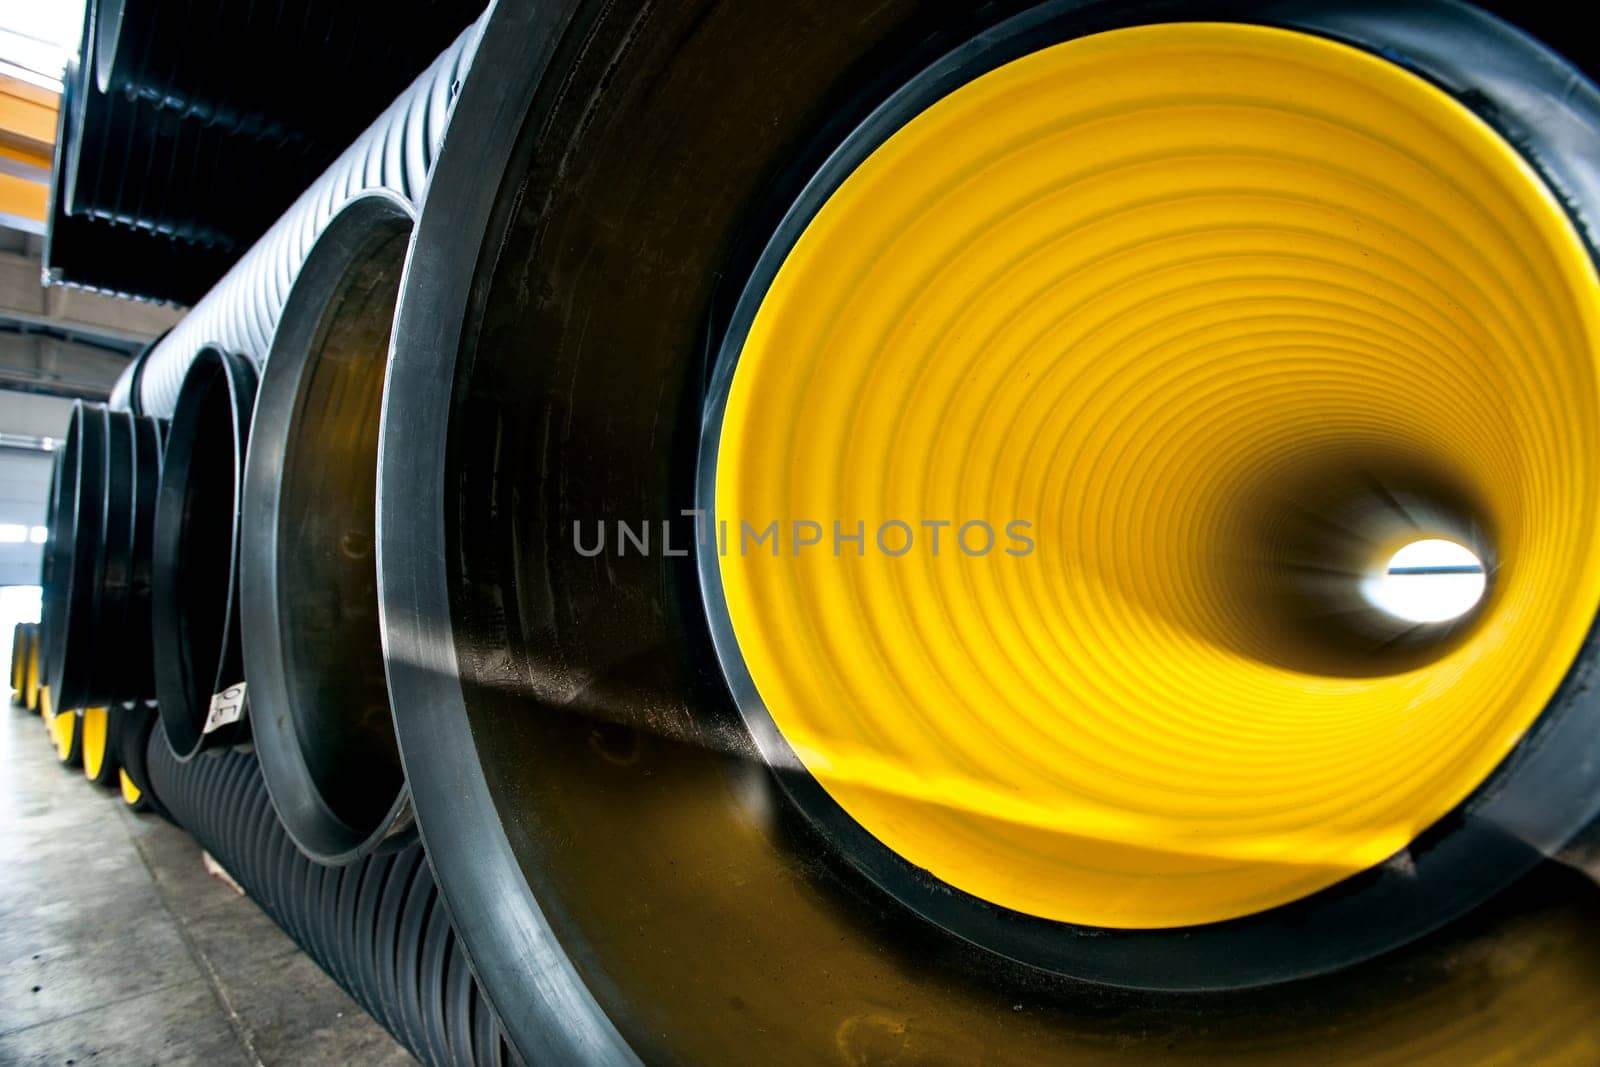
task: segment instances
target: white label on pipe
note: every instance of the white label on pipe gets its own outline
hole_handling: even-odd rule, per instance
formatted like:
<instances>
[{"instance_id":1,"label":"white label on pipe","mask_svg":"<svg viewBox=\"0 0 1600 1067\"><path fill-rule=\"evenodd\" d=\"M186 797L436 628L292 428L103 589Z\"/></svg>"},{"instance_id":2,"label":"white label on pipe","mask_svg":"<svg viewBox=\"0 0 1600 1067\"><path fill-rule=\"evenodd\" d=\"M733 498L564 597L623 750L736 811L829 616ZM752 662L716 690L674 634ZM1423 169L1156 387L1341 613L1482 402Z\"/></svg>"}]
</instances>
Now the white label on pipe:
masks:
<instances>
[{"instance_id":1,"label":"white label on pipe","mask_svg":"<svg viewBox=\"0 0 1600 1067\"><path fill-rule=\"evenodd\" d=\"M203 728L203 733L210 733L221 727L239 720L242 716L246 700L246 684L241 682L212 695L209 712Z\"/></svg>"}]
</instances>

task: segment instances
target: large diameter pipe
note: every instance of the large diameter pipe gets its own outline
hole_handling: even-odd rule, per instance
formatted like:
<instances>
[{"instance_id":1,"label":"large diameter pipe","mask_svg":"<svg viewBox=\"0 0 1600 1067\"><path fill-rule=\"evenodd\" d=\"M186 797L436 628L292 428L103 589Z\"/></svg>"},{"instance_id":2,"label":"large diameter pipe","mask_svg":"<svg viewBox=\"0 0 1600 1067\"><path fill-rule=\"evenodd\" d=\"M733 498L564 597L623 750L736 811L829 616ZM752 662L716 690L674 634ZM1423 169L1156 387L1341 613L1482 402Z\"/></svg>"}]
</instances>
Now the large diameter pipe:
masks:
<instances>
[{"instance_id":1,"label":"large diameter pipe","mask_svg":"<svg viewBox=\"0 0 1600 1067\"><path fill-rule=\"evenodd\" d=\"M1593 1036L1585 992L1549 986L1564 1021L1535 1036L1513 1017L1487 1012L1446 1036L1482 999L1434 973L1403 991L1433 949L1445 967L1475 950L1446 936L1419 948L1397 947L1482 903L1571 837L1597 809L1593 701L1584 696L1600 651L1591 639L1546 720L1493 784L1397 862L1369 867L1328 893L1228 922L1134 929L1061 922L990 904L889 851L846 815L820 819L828 798L802 765L770 759L707 651L710 616L694 568L661 551L588 557L573 542L574 523L614 519L673 520L694 503L695 451L705 436L708 319L713 347L749 305L713 280L772 281L767 241L794 240L824 199L909 120L1016 58L1148 19L1148 4L1045 5L1002 27L993 11L967 22L926 6L809 5L807 33L769 12L507 3L495 8L424 204L395 332L380 475L380 578L397 729L424 840L480 975L502 1002L528 1006L509 1022L524 1053L558 1062L821 1060L879 1055L1012 1061L1229 1055L1248 1044L1254 1062L1293 1062L1311 1038L1350 1061L1387 1056L1401 1037L1384 1022L1451 1003L1410 1061L1456 1062L1476 1048L1530 1057L1554 1048L1577 1061ZM1596 217L1591 145L1600 114L1595 88L1530 39L1459 4L1432 3L1396 8L1295 5L1297 32L1253 28L1323 50L1329 36L1360 42L1340 59L1393 80L1427 70L1432 86L1471 86L1476 108L1551 146L1537 157L1564 202ZM897 442L892 422L866 420L828 449L802 433L768 455L783 477L859 472L856 444ZM850 783L937 812L943 780L918 779L916 765ZM1331 972L1386 951L1394 962L1241 998L1225 991ZM1035 226L1033 212L972 196L973 218ZM815 627L772 625L780 637L870 659L871 644L826 646ZM806 376L834 352L811 344L773 357ZM1103 991L1119 1010L1084 1014L1086 982L1144 992ZM1041 184L1086 159L1067 149L1033 172ZM1133 811L1098 828L1113 846L1144 823ZM857 234L916 211L910 203L860 222ZM944 664L933 659L895 681L931 683ZM912 260L904 276L931 282L945 264ZM939 614L902 603L907 635ZM917 397L916 377L884 373L880 385ZM1281 27L1285 6L1233 7ZM945 482L908 448L905 469ZM898 483L877 469L858 475L869 489ZM1070 108L1074 93L1039 92L1033 99ZM1106 780L1145 769L1136 750ZM955 198L977 167L935 189ZM851 366L871 373L877 349L866 345ZM749 516L854 521L855 514ZM1070 500L1091 522L1101 516L1090 500ZM820 399L847 412L855 392ZM842 300L858 275L831 277ZM1204 18L1206 4L1163 6Z\"/></svg>"},{"instance_id":2,"label":"large diameter pipe","mask_svg":"<svg viewBox=\"0 0 1600 1067\"><path fill-rule=\"evenodd\" d=\"M52 484L43 580L44 611L49 636L46 675L60 707L79 708L146 699L154 695L149 626L154 509L161 469L162 425L157 419L81 402L75 406Z\"/></svg>"},{"instance_id":3,"label":"large diameter pipe","mask_svg":"<svg viewBox=\"0 0 1600 1067\"><path fill-rule=\"evenodd\" d=\"M43 568L44 678L57 708L84 707L83 694L91 677L97 631L92 618L94 565L102 547L104 495L96 490L96 472L104 469L109 418L105 409L79 404L74 407L65 439L56 461L47 515L48 533Z\"/></svg>"},{"instance_id":4,"label":"large diameter pipe","mask_svg":"<svg viewBox=\"0 0 1600 1067\"><path fill-rule=\"evenodd\" d=\"M169 432L154 528L152 628L157 702L166 738L179 758L188 759L205 749L236 744L248 736L242 693L243 674L238 612L238 544L243 470L257 380L256 368L247 358L209 346L197 355L185 377Z\"/></svg>"},{"instance_id":5,"label":"large diameter pipe","mask_svg":"<svg viewBox=\"0 0 1600 1067\"><path fill-rule=\"evenodd\" d=\"M411 207L393 194L376 193L357 198L346 205L317 240L286 302L258 391L245 477L240 567L244 673L250 697L254 740L268 789L289 834L306 854L323 863L346 863L376 849L397 847L414 835L410 801L394 737L377 604L374 534L379 415L390 331L411 225Z\"/></svg>"}]
</instances>

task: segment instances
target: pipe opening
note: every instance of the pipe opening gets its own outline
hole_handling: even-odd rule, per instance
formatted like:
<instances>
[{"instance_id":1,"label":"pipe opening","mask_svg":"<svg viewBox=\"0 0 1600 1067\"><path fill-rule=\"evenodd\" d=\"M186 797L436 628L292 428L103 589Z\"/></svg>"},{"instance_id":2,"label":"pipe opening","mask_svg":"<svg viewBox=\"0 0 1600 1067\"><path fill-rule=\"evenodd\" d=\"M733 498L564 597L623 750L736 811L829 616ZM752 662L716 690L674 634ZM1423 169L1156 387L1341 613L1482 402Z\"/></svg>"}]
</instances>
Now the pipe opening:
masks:
<instances>
[{"instance_id":1,"label":"pipe opening","mask_svg":"<svg viewBox=\"0 0 1600 1067\"><path fill-rule=\"evenodd\" d=\"M803 766L837 806L899 857L980 899L1040 918L1125 929L1169 929L1262 914L1381 864L1476 791L1541 714L1579 650L1600 601L1600 561L1594 546L1600 344L1595 265L1562 206L1513 148L1459 103L1405 70L1328 40L1257 27L1178 24L1111 31L1043 49L984 75L915 116L846 177L782 254L740 335L704 503L733 530L780 520L1030 523L1032 551L991 555L733 551L705 555L724 605L709 599L731 688L775 763ZM1412 619L1373 602L1368 579L1406 545L1436 538L1460 544L1486 566L1481 600L1453 617Z\"/></svg>"},{"instance_id":2,"label":"pipe opening","mask_svg":"<svg viewBox=\"0 0 1600 1067\"><path fill-rule=\"evenodd\" d=\"M255 388L255 368L244 358L206 347L196 357L184 379L170 427L156 509L153 557L153 638L156 656L156 684L161 720L175 751L184 759L206 746L232 743L239 727L204 732L213 694L240 681L237 611L237 543L240 480Z\"/></svg>"},{"instance_id":3,"label":"pipe opening","mask_svg":"<svg viewBox=\"0 0 1600 1067\"><path fill-rule=\"evenodd\" d=\"M1413 623L1438 623L1458 619L1470 612L1483 598L1487 583L1484 562L1469 548L1454 541L1442 538L1425 538L1405 545L1390 557L1367 582L1364 590L1375 607L1396 618Z\"/></svg>"},{"instance_id":4,"label":"pipe opening","mask_svg":"<svg viewBox=\"0 0 1600 1067\"><path fill-rule=\"evenodd\" d=\"M369 197L347 206L320 239L290 297L263 380L246 488L247 529L242 562L246 618L246 673L250 683L258 751L276 804L298 845L324 862L339 862L369 850L410 823L400 798L405 784L391 718L378 611L375 545L377 455L389 336L411 229L409 211L388 197Z\"/></svg>"},{"instance_id":5,"label":"pipe opening","mask_svg":"<svg viewBox=\"0 0 1600 1067\"><path fill-rule=\"evenodd\" d=\"M219 372L208 377L197 399L194 446L189 458L188 476L182 487L180 558L183 562L180 595L183 632L189 659L194 668L190 679L195 706L204 707L219 680L214 674L227 634L228 599L217 594L231 583L233 548L235 454L226 444L232 436L231 407L226 385Z\"/></svg>"},{"instance_id":6,"label":"pipe opening","mask_svg":"<svg viewBox=\"0 0 1600 1067\"><path fill-rule=\"evenodd\" d=\"M1220 510L1206 539L1212 559L1194 553L1189 564L1210 577L1192 597L1153 596L1145 605L1182 623L1197 639L1278 669L1331 678L1379 678L1415 670L1451 652L1473 629L1489 587L1498 526L1486 492L1447 460L1401 445L1335 447L1318 440L1305 455L1294 452L1268 467L1246 466L1238 481L1248 489L1219 493ZM1444 543L1478 566L1476 592L1457 609L1427 599L1448 585L1461 593L1472 576L1389 574L1390 561L1407 545Z\"/></svg>"},{"instance_id":7,"label":"pipe opening","mask_svg":"<svg viewBox=\"0 0 1600 1067\"><path fill-rule=\"evenodd\" d=\"M44 670L47 681L57 679L61 670L61 653L65 646L73 567L78 529L77 502L83 416L81 407L75 407L63 445L54 455L47 521L48 532L42 563L41 643L44 651Z\"/></svg>"}]
</instances>

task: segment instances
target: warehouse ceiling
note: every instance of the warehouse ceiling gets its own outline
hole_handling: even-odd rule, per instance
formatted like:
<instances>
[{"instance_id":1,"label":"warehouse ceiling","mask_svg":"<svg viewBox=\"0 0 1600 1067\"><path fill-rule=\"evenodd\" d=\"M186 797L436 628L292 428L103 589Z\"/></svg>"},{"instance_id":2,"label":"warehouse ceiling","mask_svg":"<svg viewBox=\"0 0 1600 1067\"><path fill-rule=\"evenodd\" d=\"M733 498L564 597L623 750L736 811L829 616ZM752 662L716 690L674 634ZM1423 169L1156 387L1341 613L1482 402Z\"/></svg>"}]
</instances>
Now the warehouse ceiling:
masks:
<instances>
[{"instance_id":1,"label":"warehouse ceiling","mask_svg":"<svg viewBox=\"0 0 1600 1067\"><path fill-rule=\"evenodd\" d=\"M12 227L0 227L0 389L73 398L104 399L132 356L167 329L180 317L177 309L121 300L102 294L60 287L46 287L41 283L43 238Z\"/></svg>"}]
</instances>

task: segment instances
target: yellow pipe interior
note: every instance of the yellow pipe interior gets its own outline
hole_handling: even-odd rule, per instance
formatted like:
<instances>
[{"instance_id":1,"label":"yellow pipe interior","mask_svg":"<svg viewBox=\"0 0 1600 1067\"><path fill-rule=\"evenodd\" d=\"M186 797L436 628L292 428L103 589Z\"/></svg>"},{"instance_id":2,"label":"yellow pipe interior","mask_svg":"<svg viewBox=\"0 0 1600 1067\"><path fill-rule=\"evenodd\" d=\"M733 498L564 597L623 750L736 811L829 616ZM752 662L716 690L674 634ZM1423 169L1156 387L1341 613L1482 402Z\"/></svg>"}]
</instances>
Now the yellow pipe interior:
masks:
<instances>
[{"instance_id":1,"label":"yellow pipe interior","mask_svg":"<svg viewBox=\"0 0 1600 1067\"><path fill-rule=\"evenodd\" d=\"M1536 719L1570 665L1600 601L1595 512L1599 285L1585 245L1555 198L1517 151L1453 98L1383 58L1307 34L1247 25L1174 24L1113 31L1045 48L971 81L913 118L849 176L805 229L767 292L740 354L718 443L714 508L734 528L809 519L831 530L820 547L726 551L719 564L733 635L762 700L800 760L845 811L889 848L967 893L1026 914L1097 926L1152 929L1228 920L1303 897L1388 858L1474 791ZM1347 553L1330 583L1404 543L1395 507L1421 532L1479 537L1494 562L1489 595L1468 626L1398 657L1300 579L1320 552ZM902 556L879 551L873 531L892 518L910 523L920 542ZM953 548L956 525L989 521L1000 540L986 556ZM866 523L866 553L831 551L833 521ZM1004 523L1026 520L1034 551L1009 556ZM937 556L923 521L951 521ZM1331 547L1311 532L1350 519Z\"/></svg>"},{"instance_id":2,"label":"yellow pipe interior","mask_svg":"<svg viewBox=\"0 0 1600 1067\"><path fill-rule=\"evenodd\" d=\"M103 707L85 709L82 713L82 721L80 727L82 734L82 754L85 776L92 779L98 778L103 768L107 749L108 710Z\"/></svg>"},{"instance_id":3,"label":"yellow pipe interior","mask_svg":"<svg viewBox=\"0 0 1600 1067\"><path fill-rule=\"evenodd\" d=\"M51 735L54 742L59 761L65 763L71 758L78 727L79 714L70 710L50 713L48 721Z\"/></svg>"},{"instance_id":4,"label":"yellow pipe interior","mask_svg":"<svg viewBox=\"0 0 1600 1067\"><path fill-rule=\"evenodd\" d=\"M28 661L24 697L25 707L29 710L37 710L40 705L40 693L41 687L39 674L40 666L39 646L40 642L39 636L36 632L30 639L27 651Z\"/></svg>"}]
</instances>

